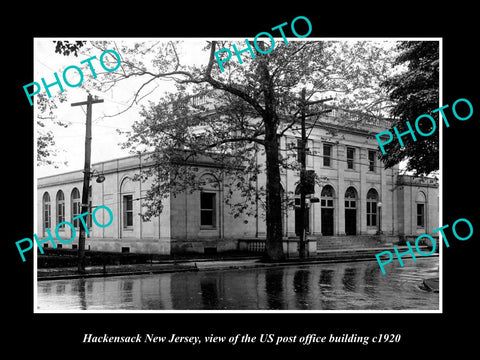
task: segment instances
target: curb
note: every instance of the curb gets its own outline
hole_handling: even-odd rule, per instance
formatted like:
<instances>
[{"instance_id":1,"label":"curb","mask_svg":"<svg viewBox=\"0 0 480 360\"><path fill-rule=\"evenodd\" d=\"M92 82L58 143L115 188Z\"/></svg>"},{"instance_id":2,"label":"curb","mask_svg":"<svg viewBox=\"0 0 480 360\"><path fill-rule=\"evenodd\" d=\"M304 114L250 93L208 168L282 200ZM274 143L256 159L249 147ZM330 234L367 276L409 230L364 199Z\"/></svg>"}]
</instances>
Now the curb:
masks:
<instances>
[{"instance_id":1,"label":"curb","mask_svg":"<svg viewBox=\"0 0 480 360\"><path fill-rule=\"evenodd\" d=\"M191 268L177 268L144 270L127 271L111 272L103 273L95 272L83 274L70 274L46 276L37 276L37 281L58 280L85 278L113 277L119 276L138 275L144 275L166 273L181 272L194 271L198 271L198 268L193 267Z\"/></svg>"},{"instance_id":2,"label":"curb","mask_svg":"<svg viewBox=\"0 0 480 360\"><path fill-rule=\"evenodd\" d=\"M211 267L203 266L202 265L212 261L211 259L193 259L184 262L196 264L192 266L183 266L175 265L164 268L148 269L124 271L112 272L95 271L90 273L82 274L74 273L70 274L38 276L36 281L73 279L82 278L92 278L118 276L139 275L143 275L167 273L197 271L207 271L243 269L250 269L270 267L295 266L301 265L324 264L367 261L376 261L375 257L371 257L372 253L364 251L361 253L356 252L357 257L353 258L348 255L349 251L344 251L343 257L341 252L333 257L331 256L322 258L321 256L314 257L304 260L292 259L280 262L260 262L260 257L253 257L238 259L234 258L230 259L214 260L219 262L224 261L232 261L259 260L255 263L228 265L217 264ZM424 286L435 291L435 286L430 282ZM197 263L202 264L200 267L197 266ZM438 256L438 253L431 256Z\"/></svg>"}]
</instances>

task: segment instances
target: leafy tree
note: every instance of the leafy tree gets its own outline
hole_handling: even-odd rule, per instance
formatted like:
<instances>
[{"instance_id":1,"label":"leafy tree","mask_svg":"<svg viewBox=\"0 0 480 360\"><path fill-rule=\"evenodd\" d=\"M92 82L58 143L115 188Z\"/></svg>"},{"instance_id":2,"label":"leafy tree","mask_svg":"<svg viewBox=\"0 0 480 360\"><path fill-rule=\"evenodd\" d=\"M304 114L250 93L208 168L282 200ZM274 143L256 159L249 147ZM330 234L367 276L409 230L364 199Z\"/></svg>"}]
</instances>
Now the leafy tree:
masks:
<instances>
[{"instance_id":1,"label":"leafy tree","mask_svg":"<svg viewBox=\"0 0 480 360\"><path fill-rule=\"evenodd\" d=\"M48 98L45 93L39 93L36 98L37 108L37 115L36 119L37 127L37 166L44 165L57 165L52 158L58 153L54 148L55 142L54 135L52 130L46 130L47 122L62 127L68 127L70 123L58 119L56 115L56 111L58 108L58 104L65 102L67 98L66 92L60 94L54 98Z\"/></svg>"},{"instance_id":2,"label":"leafy tree","mask_svg":"<svg viewBox=\"0 0 480 360\"><path fill-rule=\"evenodd\" d=\"M438 113L432 114L432 111L439 107L439 46L437 41L404 41L398 44L399 54L395 61L395 65L406 65L407 71L396 75L383 82L382 86L389 92L389 97L395 104L391 110L391 114L395 120L392 126L397 126L399 134L408 130L406 120L413 126L417 117L423 114L428 114L434 117L438 125L439 123ZM436 131L428 137L416 136L416 142L409 136L402 137L405 147L400 147L399 141L393 141L384 146L386 154L380 156L387 168L391 167L403 160L407 161L405 170L414 172L418 175L426 175L439 169L439 124ZM433 126L430 121L419 121L419 127L422 132L429 133Z\"/></svg>"},{"instance_id":3,"label":"leafy tree","mask_svg":"<svg viewBox=\"0 0 480 360\"><path fill-rule=\"evenodd\" d=\"M47 124L48 123L64 127L68 127L70 123L58 119L56 115L59 104L63 103L67 101L67 94L64 90L62 93L50 98L43 92L36 95L37 113L36 124L37 122L37 166L44 165L53 165L57 166L53 159L57 152L54 148L55 142L53 130L46 130ZM88 42L84 41L52 41L55 45L55 52L67 56L71 54L78 56L79 50Z\"/></svg>"},{"instance_id":4,"label":"leafy tree","mask_svg":"<svg viewBox=\"0 0 480 360\"><path fill-rule=\"evenodd\" d=\"M198 177L198 162L216 164L218 177L225 181L227 200L235 210L247 212L250 206L257 201L263 201L265 205L267 234L266 253L268 260L278 260L284 257L282 246L282 208L280 168L299 166L289 157L282 159L279 155L279 137L287 133L299 134L299 93L302 87L307 88L307 100L315 95L344 94L339 101L340 105L355 105L363 109L367 108L373 113L381 112L386 99L377 85L386 79L388 62L392 53L382 46L363 42L302 42L276 43L274 50L267 55L255 50L255 60L248 54L242 54L243 63L239 64L234 56L224 64L226 71L222 73L216 63L214 54L220 48L232 48L232 43L211 41L203 48L208 54L204 65L182 65L178 50L181 42L136 43L119 46L105 42L92 43L100 50L115 47L122 56L121 69L105 75L104 83L91 84L105 90L129 79L136 78L144 79L136 87L131 106L155 88L155 82L170 79L176 84L176 91L144 108L125 145L135 151L151 150L155 165L139 177L152 179L153 184L147 195L147 218L162 211L162 199L171 193L197 189L204 185ZM200 97L207 94L214 97L213 108L203 104L195 104L193 95ZM266 175L266 183L257 193L255 183L261 173ZM257 164L253 161L255 152L264 153L265 163ZM239 50L246 47L245 42L235 42ZM235 202L235 195L239 191L241 200ZM265 51L269 44L258 43Z\"/></svg>"},{"instance_id":5,"label":"leafy tree","mask_svg":"<svg viewBox=\"0 0 480 360\"><path fill-rule=\"evenodd\" d=\"M53 41L56 45L55 50L56 53L62 54L66 56L69 56L70 54L74 54L74 56L78 57L78 52L86 43L86 41Z\"/></svg>"}]
</instances>

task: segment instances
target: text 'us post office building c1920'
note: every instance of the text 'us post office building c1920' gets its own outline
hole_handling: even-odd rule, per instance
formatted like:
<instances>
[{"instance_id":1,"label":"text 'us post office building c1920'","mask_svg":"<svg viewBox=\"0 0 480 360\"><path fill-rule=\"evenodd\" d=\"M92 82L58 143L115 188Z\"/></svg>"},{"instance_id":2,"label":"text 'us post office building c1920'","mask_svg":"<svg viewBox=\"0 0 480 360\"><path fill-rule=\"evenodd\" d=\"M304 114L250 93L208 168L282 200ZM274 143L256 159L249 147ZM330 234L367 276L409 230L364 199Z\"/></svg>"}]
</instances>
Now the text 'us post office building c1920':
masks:
<instances>
[{"instance_id":1,"label":"text 'us post office building c1920'","mask_svg":"<svg viewBox=\"0 0 480 360\"><path fill-rule=\"evenodd\" d=\"M389 120L333 108L330 113L322 115L321 126L315 126L309 135L306 168L314 171L324 180L315 186L315 193L311 196L318 198L318 202L309 203L306 228L308 236L308 255L323 249L373 248L384 245L401 244L406 240L413 240L422 234L431 234L439 225L439 199L438 182L435 178L400 175L398 166L386 170L378 157L378 145L374 135L391 127ZM186 252L217 252L233 250L263 251L266 233L266 225L262 206L256 207L257 216L233 216L225 202L224 188L221 179L216 179L218 186L205 187L200 191L187 192L164 199L162 214L144 222L142 215L142 203L150 182L133 181L134 175L151 164L148 153L93 164L92 169L106 177L102 183L90 182L89 206L108 206L113 213L113 222L107 227L98 227L87 221L90 231L86 238L86 249L103 251L166 254ZM54 229L62 221L69 221L81 227L80 220L71 220L81 213L81 193L84 171L80 170L37 179L38 217L37 235L46 237L46 228ZM297 253L299 209L292 206L283 213L284 250L292 254ZM298 197L299 171L281 170L283 196ZM279 141L283 152L290 144L298 142L298 136L288 132ZM199 164L199 176L211 176L208 164ZM70 227L63 227L59 233L62 238L70 239ZM259 174L257 186L266 186L265 174ZM78 237L62 248L76 248L78 243ZM258 163L264 164L264 154L257 152Z\"/></svg>"}]
</instances>

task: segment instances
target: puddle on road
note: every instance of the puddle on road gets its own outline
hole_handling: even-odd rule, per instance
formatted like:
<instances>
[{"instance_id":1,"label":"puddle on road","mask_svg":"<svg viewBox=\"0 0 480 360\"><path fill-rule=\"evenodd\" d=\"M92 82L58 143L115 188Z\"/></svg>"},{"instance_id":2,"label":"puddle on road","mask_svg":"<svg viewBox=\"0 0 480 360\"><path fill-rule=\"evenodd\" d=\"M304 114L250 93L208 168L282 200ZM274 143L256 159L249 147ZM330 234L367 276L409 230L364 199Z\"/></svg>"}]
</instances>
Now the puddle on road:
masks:
<instances>
[{"instance_id":1,"label":"puddle on road","mask_svg":"<svg viewBox=\"0 0 480 360\"><path fill-rule=\"evenodd\" d=\"M237 270L214 270L191 272L66 280L42 281L38 282L37 304L39 311L92 310L306 310L439 310L439 293L425 290L421 285L425 278L438 277L438 256L414 261L405 260L405 267L391 266L385 275L382 274L377 262L351 262L335 264L316 264L297 266L272 267Z\"/></svg>"}]
</instances>

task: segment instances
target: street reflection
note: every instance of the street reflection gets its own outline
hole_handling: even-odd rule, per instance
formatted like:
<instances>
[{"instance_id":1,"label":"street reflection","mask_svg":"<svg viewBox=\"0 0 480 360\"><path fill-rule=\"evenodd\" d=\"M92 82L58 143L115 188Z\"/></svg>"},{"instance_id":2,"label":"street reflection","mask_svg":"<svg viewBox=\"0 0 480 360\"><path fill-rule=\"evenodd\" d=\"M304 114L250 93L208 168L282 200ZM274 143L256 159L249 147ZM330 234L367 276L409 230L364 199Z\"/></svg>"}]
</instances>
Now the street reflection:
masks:
<instances>
[{"instance_id":1,"label":"street reflection","mask_svg":"<svg viewBox=\"0 0 480 360\"><path fill-rule=\"evenodd\" d=\"M133 283L132 279L128 279L124 280L122 279L119 284L121 299L122 303L129 303L133 301Z\"/></svg>"},{"instance_id":2,"label":"street reflection","mask_svg":"<svg viewBox=\"0 0 480 360\"><path fill-rule=\"evenodd\" d=\"M277 310L284 308L284 303L282 295L284 291L283 286L283 273L281 269L275 268L265 268L265 290L268 309Z\"/></svg>"},{"instance_id":3,"label":"street reflection","mask_svg":"<svg viewBox=\"0 0 480 360\"><path fill-rule=\"evenodd\" d=\"M347 268L344 270L344 274L342 280L344 290L349 291L355 291L356 286L355 277L356 273L356 269L354 268Z\"/></svg>"},{"instance_id":4,"label":"street reflection","mask_svg":"<svg viewBox=\"0 0 480 360\"><path fill-rule=\"evenodd\" d=\"M294 272L293 283L293 287L295 294L295 308L300 310L304 310L309 309L309 303L308 299L309 293L309 270L298 270Z\"/></svg>"},{"instance_id":5,"label":"street reflection","mask_svg":"<svg viewBox=\"0 0 480 360\"><path fill-rule=\"evenodd\" d=\"M217 309L219 306L219 298L217 284L215 279L211 278L210 278L200 280L201 298L203 306L201 307L204 309Z\"/></svg>"},{"instance_id":6,"label":"street reflection","mask_svg":"<svg viewBox=\"0 0 480 360\"><path fill-rule=\"evenodd\" d=\"M381 271L379 267L367 267L364 272L364 276L363 276L365 284L364 286L364 290L366 294L372 297L375 296L376 291L376 287L378 284L378 278Z\"/></svg>"},{"instance_id":7,"label":"street reflection","mask_svg":"<svg viewBox=\"0 0 480 360\"><path fill-rule=\"evenodd\" d=\"M209 310L213 309L240 310L348 310L403 309L436 310L439 305L439 293L424 291L420 286L423 278L438 277L438 258L428 258L418 262L407 261L404 267L391 267L386 275L382 274L376 262L359 262L332 264L315 264L298 266L270 267L239 270L210 270L206 271L80 279L68 280L38 281L37 304L39 310L55 311L72 310L115 310L119 309L136 310Z\"/></svg>"},{"instance_id":8,"label":"street reflection","mask_svg":"<svg viewBox=\"0 0 480 360\"><path fill-rule=\"evenodd\" d=\"M320 301L321 309L328 309L333 308L334 304L332 299L330 299L330 294L332 290L332 283L334 272L331 268L326 270L321 270L320 277L318 282L320 295Z\"/></svg>"}]
</instances>

